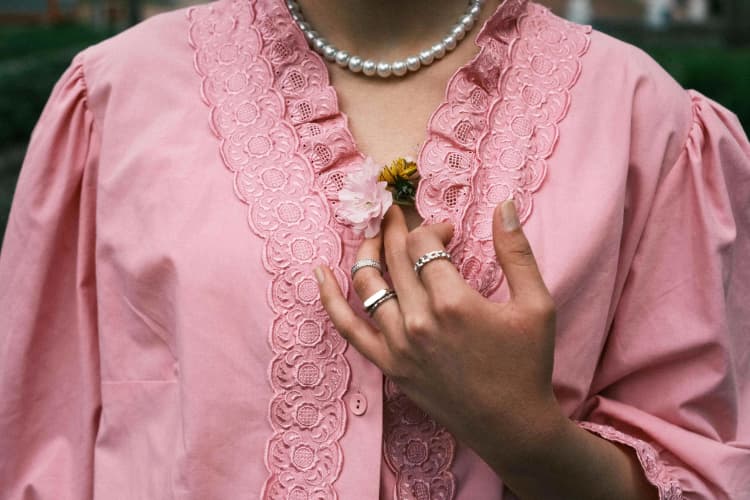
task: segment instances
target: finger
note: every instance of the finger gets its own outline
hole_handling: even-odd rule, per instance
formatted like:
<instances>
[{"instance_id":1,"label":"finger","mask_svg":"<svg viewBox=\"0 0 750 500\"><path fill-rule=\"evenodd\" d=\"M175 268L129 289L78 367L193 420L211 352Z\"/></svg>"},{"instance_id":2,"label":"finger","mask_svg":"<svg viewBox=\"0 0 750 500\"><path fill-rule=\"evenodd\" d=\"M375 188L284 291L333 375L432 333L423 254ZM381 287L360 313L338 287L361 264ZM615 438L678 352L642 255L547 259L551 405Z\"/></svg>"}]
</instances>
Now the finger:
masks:
<instances>
[{"instance_id":1,"label":"finger","mask_svg":"<svg viewBox=\"0 0 750 500\"><path fill-rule=\"evenodd\" d=\"M343 295L335 277L327 266L319 266L314 269L314 274L319 286L321 302L338 332L364 356L382 369L386 360L388 349L383 337L368 323L354 312Z\"/></svg>"},{"instance_id":2,"label":"finger","mask_svg":"<svg viewBox=\"0 0 750 500\"><path fill-rule=\"evenodd\" d=\"M421 282L413 270L413 264L407 250L407 238L409 233L403 212L397 205L393 205L386 214L383 223L384 252L389 271L390 278L399 297L399 303L402 313L405 317L411 314L417 315L426 312L428 308L428 299L426 291Z\"/></svg>"},{"instance_id":3,"label":"finger","mask_svg":"<svg viewBox=\"0 0 750 500\"><path fill-rule=\"evenodd\" d=\"M381 329L384 335L388 338L398 334L402 326L402 318L398 300L390 299L378 306L372 317ZM379 290L391 288L377 269L370 267L365 267L356 272L353 278L353 283L356 294L363 302ZM369 259L381 261L382 245L382 237L380 234L373 238L365 239L356 254L356 260Z\"/></svg>"},{"instance_id":4,"label":"finger","mask_svg":"<svg viewBox=\"0 0 750 500\"><path fill-rule=\"evenodd\" d=\"M426 289L430 302L434 305L456 298L458 294L466 290L468 286L454 265L448 259L433 259L423 266L418 277ZM412 263L416 262L419 258L431 251L443 250L450 241L453 234L453 226L445 223L419 227L411 232L407 240L407 247Z\"/></svg>"},{"instance_id":5,"label":"finger","mask_svg":"<svg viewBox=\"0 0 750 500\"><path fill-rule=\"evenodd\" d=\"M493 214L493 240L497 259L507 279L512 300L536 301L541 297L549 297L549 293L543 280L530 245L521 227L517 214L514 201L510 199L503 202L496 207Z\"/></svg>"}]
</instances>

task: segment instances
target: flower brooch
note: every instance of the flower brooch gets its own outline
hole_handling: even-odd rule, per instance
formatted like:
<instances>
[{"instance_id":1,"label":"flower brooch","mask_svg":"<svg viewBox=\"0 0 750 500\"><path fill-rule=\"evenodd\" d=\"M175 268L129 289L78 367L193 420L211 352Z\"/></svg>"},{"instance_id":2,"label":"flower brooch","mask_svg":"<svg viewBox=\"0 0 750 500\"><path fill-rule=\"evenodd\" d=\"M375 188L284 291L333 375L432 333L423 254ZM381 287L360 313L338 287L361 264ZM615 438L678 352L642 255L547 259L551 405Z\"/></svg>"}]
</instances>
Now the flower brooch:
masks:
<instances>
[{"instance_id":1,"label":"flower brooch","mask_svg":"<svg viewBox=\"0 0 750 500\"><path fill-rule=\"evenodd\" d=\"M380 167L368 156L358 170L347 175L343 181L343 187L339 192L339 204L337 215L349 223L358 234L363 234L367 238L373 237L379 232L381 222L385 214L392 204L413 206L418 178L417 164L409 158L399 158L384 167Z\"/></svg>"}]
</instances>

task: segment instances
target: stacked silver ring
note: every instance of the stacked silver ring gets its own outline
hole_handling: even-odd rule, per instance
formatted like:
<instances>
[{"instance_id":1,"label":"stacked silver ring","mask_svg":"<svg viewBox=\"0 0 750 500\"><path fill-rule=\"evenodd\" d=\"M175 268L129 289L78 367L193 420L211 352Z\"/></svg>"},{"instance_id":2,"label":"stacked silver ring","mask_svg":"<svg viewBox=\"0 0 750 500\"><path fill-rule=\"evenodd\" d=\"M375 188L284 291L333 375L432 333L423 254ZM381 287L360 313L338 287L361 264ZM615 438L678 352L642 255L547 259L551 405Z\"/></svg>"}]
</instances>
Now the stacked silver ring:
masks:
<instances>
[{"instance_id":1,"label":"stacked silver ring","mask_svg":"<svg viewBox=\"0 0 750 500\"><path fill-rule=\"evenodd\" d=\"M485 0L470 0L468 8L455 25L451 27L449 33L439 41L425 50L401 60L390 62L367 59L351 54L332 45L315 31L302 15L301 9L296 0L286 0L286 5L292 18L301 30L312 48L326 59L354 73L361 73L367 76L378 76L385 78L392 76L402 77L409 72L414 72L442 58L449 52L455 49L457 45L475 25Z\"/></svg>"},{"instance_id":2,"label":"stacked silver ring","mask_svg":"<svg viewBox=\"0 0 750 500\"><path fill-rule=\"evenodd\" d=\"M353 280L356 272L363 268L368 267L372 267L378 270L382 276L383 272L381 264L379 261L372 259L361 259L356 261L352 267L350 274Z\"/></svg>"},{"instance_id":3,"label":"stacked silver ring","mask_svg":"<svg viewBox=\"0 0 750 500\"><path fill-rule=\"evenodd\" d=\"M415 273L419 274L424 266L428 263L434 260L439 259L444 259L451 260L451 254L443 250L435 250L427 253L421 256L415 263L414 268Z\"/></svg>"},{"instance_id":4,"label":"stacked silver ring","mask_svg":"<svg viewBox=\"0 0 750 500\"><path fill-rule=\"evenodd\" d=\"M392 298L396 298L396 292L391 289L381 289L376 292L365 300L363 303L364 308L371 317L374 313L383 303Z\"/></svg>"}]
</instances>

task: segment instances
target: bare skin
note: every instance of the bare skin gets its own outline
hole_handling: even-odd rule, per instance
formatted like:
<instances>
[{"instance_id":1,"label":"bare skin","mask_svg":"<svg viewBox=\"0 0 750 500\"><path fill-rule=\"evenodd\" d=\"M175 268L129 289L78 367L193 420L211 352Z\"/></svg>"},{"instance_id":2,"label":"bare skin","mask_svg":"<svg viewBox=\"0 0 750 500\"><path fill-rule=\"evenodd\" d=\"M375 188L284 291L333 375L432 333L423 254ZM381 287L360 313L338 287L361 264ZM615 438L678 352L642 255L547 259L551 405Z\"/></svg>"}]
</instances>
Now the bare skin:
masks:
<instances>
[{"instance_id":1,"label":"bare skin","mask_svg":"<svg viewBox=\"0 0 750 500\"><path fill-rule=\"evenodd\" d=\"M413 262L425 252L445 247L452 236L452 228L446 224L417 227L421 221L417 213L393 207L386 216L380 236L364 241L356 258L385 258L399 299L386 301L375 314L376 329L355 314L342 294L329 268L316 267L322 302L337 329L352 345L396 382L406 394L481 456L520 498L633 499L657 498L656 491L645 478L632 450L602 439L578 427L563 414L553 394L552 377L556 309L510 203L495 212L493 224L496 253L511 290L511 301L501 304L490 302L471 289L447 260L431 262L418 278L412 270ZM416 156L430 114L441 104L448 78L476 54L475 31L446 59L399 82L365 79L329 64L331 76L359 149L382 164L404 154ZM301 0L303 11L314 27L337 46L365 57L390 60L414 53L442 36L466 6L462 0L380 0ZM358 271L353 286L361 300L389 285L372 267ZM490 0L484 7L480 24L494 11L500 0Z\"/></svg>"},{"instance_id":2,"label":"bare skin","mask_svg":"<svg viewBox=\"0 0 750 500\"><path fill-rule=\"evenodd\" d=\"M411 156L415 158L424 139L429 118L443 101L448 80L456 70L471 60L479 52L474 40L482 24L498 7L500 0L487 0L477 24L456 49L439 62L397 81L364 77L334 65L328 65L331 81L338 95L341 109L348 117L350 130L359 149L379 163L385 164L398 157ZM327 0L306 1L302 0L300 4L306 17L315 28L336 46L366 58L385 60L397 60L418 52L446 35L449 29L466 9L466 2L451 0L413 0L406 2L387 0L378 2ZM414 208L406 208L405 214L410 230L421 224L421 218Z\"/></svg>"}]
</instances>

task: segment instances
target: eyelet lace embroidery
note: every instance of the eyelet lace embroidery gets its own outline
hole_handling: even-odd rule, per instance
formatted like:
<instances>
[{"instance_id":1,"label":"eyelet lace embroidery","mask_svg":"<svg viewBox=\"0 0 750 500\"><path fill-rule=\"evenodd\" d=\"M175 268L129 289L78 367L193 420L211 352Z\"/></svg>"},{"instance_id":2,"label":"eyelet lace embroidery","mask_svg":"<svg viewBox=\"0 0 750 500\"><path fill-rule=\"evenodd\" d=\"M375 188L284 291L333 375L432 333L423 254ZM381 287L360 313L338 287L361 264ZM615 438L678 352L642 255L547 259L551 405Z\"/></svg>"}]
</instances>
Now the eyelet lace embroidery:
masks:
<instances>
[{"instance_id":1,"label":"eyelet lace embroidery","mask_svg":"<svg viewBox=\"0 0 750 500\"><path fill-rule=\"evenodd\" d=\"M512 195L518 201L521 220L525 221L531 213L531 195L540 187L546 172L546 159L551 154L557 139L558 127L568 108L570 90L580 74L580 59L588 48L590 28L573 24L551 15L547 9L523 0L508 0L482 29L477 39L481 49L479 55L450 80L444 103L430 119L428 138L419 154L421 179L417 195L417 207L427 223L448 221L454 225L454 243L450 248L455 263L471 286L486 296L495 290L502 279L492 243L491 223L493 206ZM455 492L455 481L450 471L456 443L450 434L425 415L392 384L388 382L386 393L385 461L396 475L395 499L452 499Z\"/></svg>"},{"instance_id":2,"label":"eyelet lace embroidery","mask_svg":"<svg viewBox=\"0 0 750 500\"><path fill-rule=\"evenodd\" d=\"M396 475L393 497L396 500L452 500L455 494L455 479L450 469L454 458L456 442L453 436L405 396L392 381L386 379L385 390L386 403L384 407L384 457L388 466Z\"/></svg>"},{"instance_id":3,"label":"eyelet lace embroidery","mask_svg":"<svg viewBox=\"0 0 750 500\"><path fill-rule=\"evenodd\" d=\"M634 449L648 480L658 489L660 500L683 500L683 493L679 484L671 475L662 461L658 457L658 453L651 444L623 433L610 426L588 422L578 421L577 425L608 440L626 445Z\"/></svg>"},{"instance_id":4,"label":"eyelet lace embroidery","mask_svg":"<svg viewBox=\"0 0 750 500\"><path fill-rule=\"evenodd\" d=\"M202 78L201 95L210 108L210 126L220 140L221 159L234 175L234 192L249 208L249 225L264 241L263 264L272 277L267 297L275 316L268 335L274 354L268 376L275 395L268 408L273 433L266 447L266 465L269 472L262 498L337 498L333 485L340 473L343 458L339 443L347 420L342 398L349 382L349 367L343 355L346 344L335 331L317 300L317 288L308 270L320 259L332 267L345 294L348 281L341 269L341 238L358 239L333 214L344 174L362 160L340 111L323 61L311 51L279 0L224 0L189 10L191 45L196 49L195 66ZM460 269L471 285L488 295L501 280L493 254L484 250L491 236L481 222L490 219L493 205L511 193L520 201L522 222L531 214L531 195L543 181L546 160L557 140L557 126L567 110L568 93L579 73L579 59L588 45L587 29L560 20L534 4L520 20L528 0L507 0L488 24L479 57L456 74L449 84L446 101L431 118L428 139L420 152L421 181L416 204L426 222L451 221L456 227L454 255ZM455 438L424 414L389 382L386 391L385 459L397 476L396 499L449 499L455 496L455 481L450 471L455 449ZM533 86L541 73L544 84ZM501 168L483 168L498 162ZM550 28L559 38L544 32ZM495 191L480 189L495 185Z\"/></svg>"},{"instance_id":5,"label":"eyelet lace embroidery","mask_svg":"<svg viewBox=\"0 0 750 500\"><path fill-rule=\"evenodd\" d=\"M507 0L500 15L492 18L477 40L483 48L475 62L456 75L449 84L448 101L434 114L429 127L430 133L419 158L422 176L417 195L418 209L428 223L449 222L454 225L454 238L449 250L466 280L482 294L489 295L499 286L502 277L493 246L491 225L493 208L500 202L512 196L516 200L522 224L532 212L532 195L542 185L546 172L546 159L551 155L558 138L559 124L567 113L571 89L580 75L581 58L588 48L590 27L576 25L554 16L546 8L520 0Z\"/></svg>"},{"instance_id":6,"label":"eyelet lace embroidery","mask_svg":"<svg viewBox=\"0 0 750 500\"><path fill-rule=\"evenodd\" d=\"M269 419L273 432L266 445L265 461L269 474L261 497L275 499L337 499L333 485L342 470L342 452L339 442L346 427L346 410L342 399L350 380L350 368L343 355L346 344L334 329L318 299L318 290L310 271L319 260L330 265L346 295L349 283L340 266L342 257L341 235L346 231L333 219L329 201L319 192L331 196L337 191L321 184L316 174L356 154L320 60L310 56L301 33L293 31L287 12L271 0L255 2L261 15L257 17L249 0L226 0L188 10L190 25L189 42L195 50L195 68L202 78L201 95L210 108L210 126L220 141L221 160L234 175L234 192L248 207L250 228L264 240L263 265L272 277L266 298L275 315L268 336L274 355L269 370L269 380L275 394L269 406Z\"/></svg>"}]
</instances>

